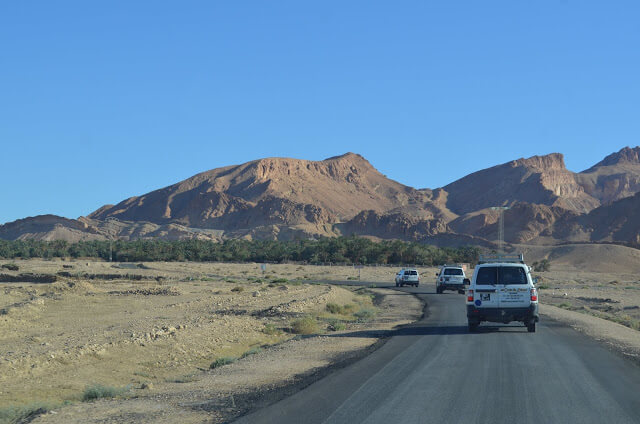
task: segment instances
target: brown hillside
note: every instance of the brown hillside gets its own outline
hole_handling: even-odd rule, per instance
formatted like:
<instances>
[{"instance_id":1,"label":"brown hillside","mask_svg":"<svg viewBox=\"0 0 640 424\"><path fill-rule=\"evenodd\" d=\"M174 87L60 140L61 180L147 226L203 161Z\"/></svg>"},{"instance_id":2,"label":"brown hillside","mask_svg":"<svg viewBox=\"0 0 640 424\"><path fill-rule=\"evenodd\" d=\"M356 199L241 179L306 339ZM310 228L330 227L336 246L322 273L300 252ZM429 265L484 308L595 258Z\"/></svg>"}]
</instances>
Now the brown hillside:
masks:
<instances>
[{"instance_id":1,"label":"brown hillside","mask_svg":"<svg viewBox=\"0 0 640 424\"><path fill-rule=\"evenodd\" d=\"M591 168L576 175L577 182L584 188L586 193L600 200L602 204L607 204L620 199L631 196L640 191L640 147L630 148L625 146L625 148L608 156L602 161L595 165Z\"/></svg>"},{"instance_id":2,"label":"brown hillside","mask_svg":"<svg viewBox=\"0 0 640 424\"><path fill-rule=\"evenodd\" d=\"M103 207L90 215L91 219L103 219L113 217L127 221L149 221L159 224L174 222L192 227L228 229L233 230L258 226L286 224L290 225L331 223L350 219L362 210L386 211L393 208L415 205L420 206L429 201L430 191L419 191L396 182L385 177L360 155L350 153L320 161L312 161L282 158L271 158L258 160L235 166L220 168L202 173L176 184L141 196L128 199L114 206Z\"/></svg>"},{"instance_id":3,"label":"brown hillside","mask_svg":"<svg viewBox=\"0 0 640 424\"><path fill-rule=\"evenodd\" d=\"M29 217L9 223L0 226L0 239L9 240L36 240L47 241L60 240L71 242L114 239L129 240L156 238L167 240L191 239L222 240L222 232L213 230L201 230L193 229L177 224L169 224L161 225L145 222L107 221L94 220L82 217L77 220L53 215L40 215L42 216Z\"/></svg>"},{"instance_id":4,"label":"brown hillside","mask_svg":"<svg viewBox=\"0 0 640 424\"><path fill-rule=\"evenodd\" d=\"M504 237L506 242L513 243L526 243L536 239L541 236L549 236L553 227L559 220L566 221L579 216L574 212L558 207L525 203L517 203L504 213ZM449 223L450 227L457 233L472 235L494 241L499 239L499 212L491 209L485 209L464 215Z\"/></svg>"},{"instance_id":5,"label":"brown hillside","mask_svg":"<svg viewBox=\"0 0 640 424\"><path fill-rule=\"evenodd\" d=\"M54 215L41 215L34 217L30 217L14 221L0 226L0 239L11 240L23 240L30 239L46 241L59 240L64 240L73 242L100 239L104 237L96 229L84 223L77 220L69 219Z\"/></svg>"},{"instance_id":6,"label":"brown hillside","mask_svg":"<svg viewBox=\"0 0 640 424\"><path fill-rule=\"evenodd\" d=\"M510 243L553 244L560 242L582 242L605 241L639 243L640 220L635 212L640 205L637 193L640 188L640 147L623 149L578 175L567 170L561 153L516 160L476 172L440 189L414 189L387 178L360 155L349 153L319 161L278 158L269 158L203 172L174 185L123 201L116 205L105 205L86 218L75 220L49 215L23 219L0 226L0 238L74 241L113 238L129 240L145 238L222 240L232 238L250 238L287 240L355 234L375 238L411 240L442 244L475 243L490 245L498 239L498 212L489 208L504 205L512 207L505 214L505 240Z\"/></svg>"},{"instance_id":7,"label":"brown hillside","mask_svg":"<svg viewBox=\"0 0 640 424\"><path fill-rule=\"evenodd\" d=\"M373 236L385 239L396 238L413 241L423 240L430 236L449 231L445 221L437 218L433 219L421 219L407 214L396 212L397 213L381 214L370 210L361 212L348 222L339 226L341 232L345 235L362 235Z\"/></svg>"},{"instance_id":8,"label":"brown hillside","mask_svg":"<svg viewBox=\"0 0 640 424\"><path fill-rule=\"evenodd\" d=\"M640 202L640 193L633 196L625 198L593 210L589 214L578 216L571 220L565 225L557 225L554 234L555 238L568 240L589 241L622 242L640 245Z\"/></svg>"},{"instance_id":9,"label":"brown hillside","mask_svg":"<svg viewBox=\"0 0 640 424\"><path fill-rule=\"evenodd\" d=\"M511 206L518 202L522 202L552 206L558 206L581 213L586 212L599 205L598 200L585 193L584 189L577 183L573 173L566 169L562 155L558 153L542 156L535 156L525 159L520 159L476 172L444 187L448 195L447 205L450 210L460 215L496 206Z\"/></svg>"}]
</instances>

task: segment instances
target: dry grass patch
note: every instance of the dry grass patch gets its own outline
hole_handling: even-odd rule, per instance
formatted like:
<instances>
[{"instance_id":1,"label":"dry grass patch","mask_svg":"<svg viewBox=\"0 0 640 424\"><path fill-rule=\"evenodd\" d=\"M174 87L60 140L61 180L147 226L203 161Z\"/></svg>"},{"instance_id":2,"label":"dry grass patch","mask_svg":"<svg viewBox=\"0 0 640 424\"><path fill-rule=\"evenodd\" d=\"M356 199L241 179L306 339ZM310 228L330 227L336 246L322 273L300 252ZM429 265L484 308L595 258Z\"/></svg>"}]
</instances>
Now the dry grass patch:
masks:
<instances>
[{"instance_id":1,"label":"dry grass patch","mask_svg":"<svg viewBox=\"0 0 640 424\"><path fill-rule=\"evenodd\" d=\"M83 393L82 398L83 401L91 401L104 398L112 398L123 395L128 392L131 388L130 386L122 387L108 386L100 384L93 384L86 387Z\"/></svg>"},{"instance_id":2,"label":"dry grass patch","mask_svg":"<svg viewBox=\"0 0 640 424\"><path fill-rule=\"evenodd\" d=\"M293 334L307 335L316 334L320 332L318 321L312 316L309 315L293 321L292 320L291 326L291 330Z\"/></svg>"}]
</instances>

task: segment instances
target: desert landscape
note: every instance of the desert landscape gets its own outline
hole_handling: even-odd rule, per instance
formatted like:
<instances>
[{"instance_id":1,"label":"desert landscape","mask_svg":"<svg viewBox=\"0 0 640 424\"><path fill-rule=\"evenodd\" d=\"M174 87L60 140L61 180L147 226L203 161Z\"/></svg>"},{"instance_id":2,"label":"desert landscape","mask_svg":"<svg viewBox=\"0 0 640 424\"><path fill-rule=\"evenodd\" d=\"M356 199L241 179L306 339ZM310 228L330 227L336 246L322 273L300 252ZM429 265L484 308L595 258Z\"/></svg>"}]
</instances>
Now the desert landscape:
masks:
<instances>
[{"instance_id":1,"label":"desert landscape","mask_svg":"<svg viewBox=\"0 0 640 424\"><path fill-rule=\"evenodd\" d=\"M57 281L48 283L1 282L0 327L0 411L7 416L34 412L38 422L83 422L83 416L127 422L126 414L134 414L138 422L223 422L245 411L254 400L252 394L293 387L313 374L361 354L385 337L375 331L392 329L421 317L423 305L415 296L382 288L391 286L397 267L371 266L359 270L351 266L322 266L291 264L254 264L175 262L113 263L91 260L33 260L1 261L4 279L7 275L57 276ZM550 249L533 246L518 246L534 262L549 258L550 269L536 272L544 317L563 321L605 342L636 361L640 361L640 282L637 277L638 250L615 245L570 245ZM420 268L423 291L433 291L433 276L437 268ZM359 272L364 285L330 285L331 281L357 283ZM607 324L593 324L580 317L588 317ZM352 337L333 337L351 333Z\"/></svg>"},{"instance_id":2,"label":"desert landscape","mask_svg":"<svg viewBox=\"0 0 640 424\"><path fill-rule=\"evenodd\" d=\"M3 2L0 11L2 46L0 136L0 424L568 424L639 424L640 420L640 107L640 2L330 2L142 2Z\"/></svg>"},{"instance_id":3,"label":"desert landscape","mask_svg":"<svg viewBox=\"0 0 640 424\"><path fill-rule=\"evenodd\" d=\"M144 398L148 396L178 396L183 403L184 389L189 388L189 397L228 402L228 396L246 394L261 388L291 385L297 377L339 361L374 344L378 339L372 336L332 338L320 337L368 329L389 329L416 319L422 314L421 302L409 294L401 301L388 299L376 287L354 287L312 283L319 280L355 280L359 272L352 267L333 266L269 265L263 274L260 264L174 263L116 264L93 261L31 260L4 262L3 276L27 273L60 277L54 283L0 282L0 411L8 416L41 409L58 408L66 403L80 410L88 407L92 389L99 391L94 397ZM393 279L395 267L367 268L363 275L368 281L386 283ZM243 409L225 406L214 411L193 411L195 423L217 416L221 419L238 413ZM287 356L278 366L261 364L250 366L249 358L267 351ZM222 382L210 375L224 373L221 366L234 363L245 368L244 373ZM308 335L320 335L314 339L297 340Z\"/></svg>"},{"instance_id":4,"label":"desert landscape","mask_svg":"<svg viewBox=\"0 0 640 424\"><path fill-rule=\"evenodd\" d=\"M522 158L473 173L439 189L414 189L386 177L361 156L351 153L316 161L272 157L207 171L165 188L103 207L78 220L49 215L27 218L0 225L0 313L0 419L7 421L85 423L90 416L94 422L226 422L261 404L266 404L375 349L389 339L390 331L429 314L428 295L433 289L435 266L456 256L472 263L477 254L503 249L523 253L538 280L542 316L565 323L606 345L617 353L640 363L640 233L634 215L640 195L640 146L617 151L582 173L567 171L561 153ZM416 261L423 276L421 292L390 291L399 262ZM503 218L503 241L498 229Z\"/></svg>"}]
</instances>

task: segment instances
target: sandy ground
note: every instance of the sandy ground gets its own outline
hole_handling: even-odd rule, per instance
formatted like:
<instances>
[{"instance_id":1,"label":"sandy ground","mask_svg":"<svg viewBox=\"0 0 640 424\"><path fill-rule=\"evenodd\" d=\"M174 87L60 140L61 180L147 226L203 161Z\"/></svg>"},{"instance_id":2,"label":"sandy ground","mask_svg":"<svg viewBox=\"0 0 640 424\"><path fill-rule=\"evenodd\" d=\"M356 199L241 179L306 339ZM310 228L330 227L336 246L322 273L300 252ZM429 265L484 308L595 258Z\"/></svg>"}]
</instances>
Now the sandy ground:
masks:
<instances>
[{"instance_id":1,"label":"sandy ground","mask_svg":"<svg viewBox=\"0 0 640 424\"><path fill-rule=\"evenodd\" d=\"M640 330L640 280L637 274L619 273L602 273L566 270L557 267L548 272L535 273L539 278L540 299L542 303L552 305L569 310L575 311L609 320L623 325L635 330Z\"/></svg>"},{"instance_id":2,"label":"sandy ground","mask_svg":"<svg viewBox=\"0 0 640 424\"><path fill-rule=\"evenodd\" d=\"M389 292L372 287L365 290L310 283L321 281L343 281L349 279L386 283L392 282L398 267L367 267L363 269L335 266L268 265L265 273L258 264L173 263L115 264L88 261L16 261L19 271L1 270L1 274L16 276L22 273L47 274L67 273L54 283L38 284L23 282L0 283L0 408L46 401L55 405L67 400L73 403L38 418L33 422L150 422L223 422L285 390L292 390L335 365L362 355L378 341L376 329L388 329L416 319L421 312L420 302L413 296L384 296ZM620 262L599 273L600 268L554 259L549 272L538 272L542 315L568 324L640 363L640 283L631 257L629 267ZM82 392L91 383L129 389L118 399L81 402ZM351 304L357 309L377 310L376 319L358 323L352 314L338 315L327 312L326 303ZM292 321L308 314L320 323L319 334L300 338L289 332ZM222 357L241 357L246 351L259 351L225 367L210 369L209 364ZM424 284L433 284L435 268L420 269ZM346 327L340 331L330 331L330 322L338 322ZM372 304L371 292L376 292L376 305Z\"/></svg>"},{"instance_id":3,"label":"sandy ground","mask_svg":"<svg viewBox=\"0 0 640 424\"><path fill-rule=\"evenodd\" d=\"M413 296L385 296L386 290L348 288L308 283L314 280L343 280L357 277L359 271L351 267L325 267L286 265L268 265L265 273L255 264L151 263L136 265L78 261L72 262L31 260L18 262L19 271L1 271L6 275L67 273L55 283L41 284L18 282L0 284L0 409L43 402L55 405L68 400L72 405L56 409L35 422L222 422L253 405L256 392L263 395L274 389L308 380L308 375L361 353L378 341L375 329L387 329L416 320L423 311L420 302ZM82 394L87 386L95 383L129 390L116 400L82 402ZM319 322L318 335L300 338L289 332L292 321L308 314ZM371 281L390 282L397 268L362 269L362 278ZM223 357L239 358L247 352L256 352L234 363L215 369L209 369L211 362ZM353 313L329 313L325 307L329 303L352 306ZM353 314L361 309L376 312L376 317L365 322ZM341 325L340 331L330 331L336 322ZM344 337L357 331L360 337Z\"/></svg>"}]
</instances>

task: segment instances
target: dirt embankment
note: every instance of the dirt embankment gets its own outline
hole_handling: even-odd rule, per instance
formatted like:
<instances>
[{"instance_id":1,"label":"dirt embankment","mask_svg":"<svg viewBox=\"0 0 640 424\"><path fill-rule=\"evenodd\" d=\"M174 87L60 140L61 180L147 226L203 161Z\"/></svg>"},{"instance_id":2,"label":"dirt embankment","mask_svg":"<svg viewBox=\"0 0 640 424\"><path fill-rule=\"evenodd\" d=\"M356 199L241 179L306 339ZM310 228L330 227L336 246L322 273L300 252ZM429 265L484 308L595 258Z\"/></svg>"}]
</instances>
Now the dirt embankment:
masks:
<instances>
[{"instance_id":1,"label":"dirt embankment","mask_svg":"<svg viewBox=\"0 0 640 424\"><path fill-rule=\"evenodd\" d=\"M333 364L350 360L374 346L383 330L418 319L423 307L414 296L384 296L384 290L365 288L349 288L301 282L291 278L306 274L306 281L340 279L357 275L352 268L321 267L270 266L264 275L257 264L151 264L135 272L145 276L142 280L128 280L125 268L121 271L110 264L20 261L21 271L53 275L72 266L73 273L122 274L122 278L110 280L59 277L59 281L50 284L2 283L0 288L0 415L14 407L36 408L38 401L53 404L54 408L33 422L79 422L222 422L239 414L257 401L266 401L286 387L297 387ZM112 389L120 394L114 399L85 402L87 387L96 384L105 392ZM394 269L380 269L379 282L392 280ZM291 333L293 328L311 334L302 336ZM211 368L227 361L231 364ZM72 403L60 408L64 401Z\"/></svg>"}]
</instances>

